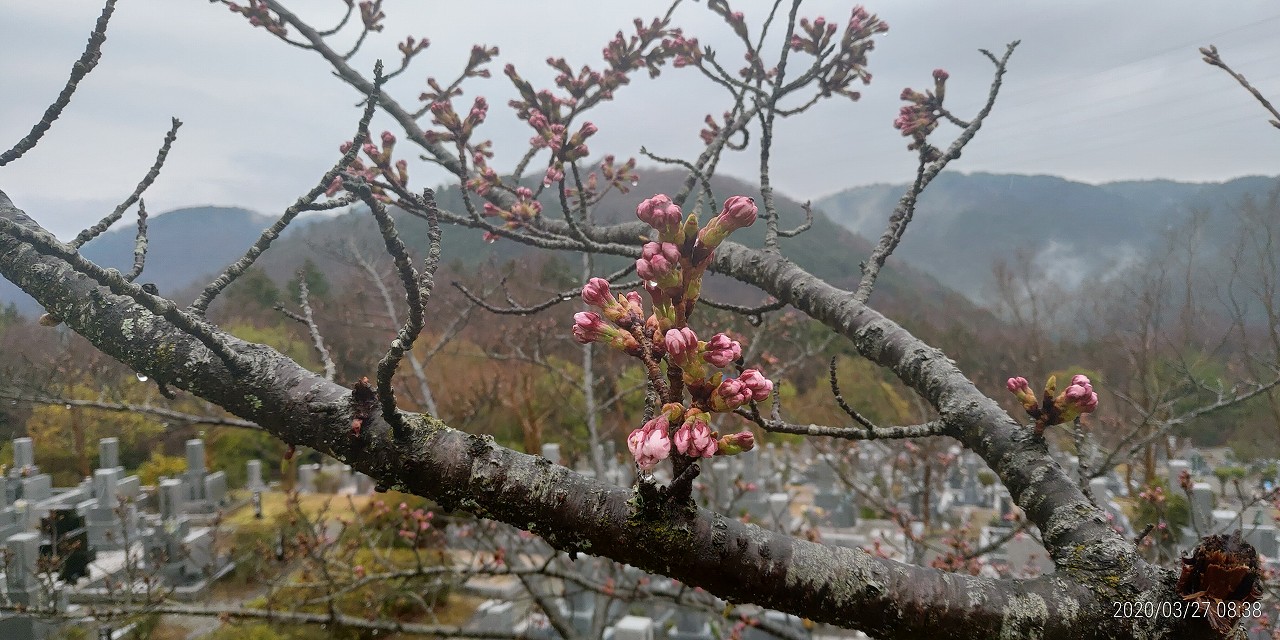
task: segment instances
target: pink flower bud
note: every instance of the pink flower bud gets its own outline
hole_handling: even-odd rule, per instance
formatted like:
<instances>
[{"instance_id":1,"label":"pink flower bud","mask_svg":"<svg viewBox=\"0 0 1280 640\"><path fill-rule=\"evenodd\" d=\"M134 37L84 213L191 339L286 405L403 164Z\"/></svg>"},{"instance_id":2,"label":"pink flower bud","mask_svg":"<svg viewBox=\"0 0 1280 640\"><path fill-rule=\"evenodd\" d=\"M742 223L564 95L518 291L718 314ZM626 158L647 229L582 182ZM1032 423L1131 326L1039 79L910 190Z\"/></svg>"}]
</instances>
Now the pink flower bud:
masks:
<instances>
[{"instance_id":1,"label":"pink flower bud","mask_svg":"<svg viewBox=\"0 0 1280 640\"><path fill-rule=\"evenodd\" d=\"M1064 412L1063 420L1073 419L1078 414L1092 412L1097 408L1098 398L1087 376L1077 375L1072 378L1071 383L1055 400L1055 404Z\"/></svg>"},{"instance_id":2,"label":"pink flower bud","mask_svg":"<svg viewBox=\"0 0 1280 640\"><path fill-rule=\"evenodd\" d=\"M579 312L574 315L574 326L572 330L575 341L584 344L595 342L604 337L609 328L598 314L591 312Z\"/></svg>"},{"instance_id":3,"label":"pink flower bud","mask_svg":"<svg viewBox=\"0 0 1280 640\"><path fill-rule=\"evenodd\" d=\"M640 293L636 291L628 291L623 298L625 301L625 308L631 313L637 316L642 316L643 312L642 297Z\"/></svg>"},{"instance_id":4,"label":"pink flower bud","mask_svg":"<svg viewBox=\"0 0 1280 640\"><path fill-rule=\"evenodd\" d=\"M691 411L686 420L674 434L674 440L676 448L679 452L687 456L704 458L714 456L718 448L718 442L713 438L705 413Z\"/></svg>"},{"instance_id":5,"label":"pink flower bud","mask_svg":"<svg viewBox=\"0 0 1280 640\"><path fill-rule=\"evenodd\" d=\"M362 147L362 151L371 158L376 158L380 156L380 152L376 146L372 143L365 143Z\"/></svg>"},{"instance_id":6,"label":"pink flower bud","mask_svg":"<svg viewBox=\"0 0 1280 640\"><path fill-rule=\"evenodd\" d=\"M1007 389L1012 393L1017 394L1023 391L1030 391L1029 383L1025 378L1019 377L1012 377L1007 380Z\"/></svg>"},{"instance_id":7,"label":"pink flower bud","mask_svg":"<svg viewBox=\"0 0 1280 640\"><path fill-rule=\"evenodd\" d=\"M679 207L672 202L669 197L663 194L658 194L642 202L637 208L637 217L644 222L655 228L663 235L674 234L682 220L682 213Z\"/></svg>"},{"instance_id":8,"label":"pink flower bud","mask_svg":"<svg viewBox=\"0 0 1280 640\"><path fill-rule=\"evenodd\" d=\"M723 412L729 412L749 402L753 396L752 390L738 378L730 378L722 381L712 395L711 406L714 411Z\"/></svg>"},{"instance_id":9,"label":"pink flower bud","mask_svg":"<svg viewBox=\"0 0 1280 640\"><path fill-rule=\"evenodd\" d=\"M948 72L940 68L933 70L932 75L935 81L943 81L948 80L949 76Z\"/></svg>"},{"instance_id":10,"label":"pink flower bud","mask_svg":"<svg viewBox=\"0 0 1280 640\"><path fill-rule=\"evenodd\" d=\"M703 353L703 358L707 363L720 368L725 368L740 357L742 352L740 344L722 333L718 333L709 340Z\"/></svg>"},{"instance_id":11,"label":"pink flower bud","mask_svg":"<svg viewBox=\"0 0 1280 640\"><path fill-rule=\"evenodd\" d=\"M759 370L753 369L745 369L740 376L739 379L750 392L753 399L758 402L767 399L773 390L773 382L765 377Z\"/></svg>"},{"instance_id":12,"label":"pink flower bud","mask_svg":"<svg viewBox=\"0 0 1280 640\"><path fill-rule=\"evenodd\" d=\"M754 436L751 431L743 431L738 433L728 435L721 437L718 443L717 455L736 455L752 449L755 443Z\"/></svg>"},{"instance_id":13,"label":"pink flower bud","mask_svg":"<svg viewBox=\"0 0 1280 640\"><path fill-rule=\"evenodd\" d=\"M686 326L681 328L673 328L667 331L664 337L665 346L668 354L672 359L678 362L685 360L697 350L698 341L694 332Z\"/></svg>"},{"instance_id":14,"label":"pink flower bud","mask_svg":"<svg viewBox=\"0 0 1280 640\"><path fill-rule=\"evenodd\" d=\"M660 282L664 287L674 286L678 284L679 271L677 270L679 258L679 251L675 244L651 242L644 245L641 258L637 260L637 274L646 281Z\"/></svg>"},{"instance_id":15,"label":"pink flower bud","mask_svg":"<svg viewBox=\"0 0 1280 640\"><path fill-rule=\"evenodd\" d=\"M722 211L718 216L729 230L734 230L750 226L756 221L758 210L752 198L744 196L732 196L725 201Z\"/></svg>"},{"instance_id":16,"label":"pink flower bud","mask_svg":"<svg viewBox=\"0 0 1280 640\"><path fill-rule=\"evenodd\" d=\"M384 146L384 147L394 145L396 141L396 137L389 131L383 131L381 135L381 140Z\"/></svg>"},{"instance_id":17,"label":"pink flower bud","mask_svg":"<svg viewBox=\"0 0 1280 640\"><path fill-rule=\"evenodd\" d=\"M564 179L565 175L562 169L556 166L550 166L546 172L543 181L544 186L549 186L559 181Z\"/></svg>"},{"instance_id":18,"label":"pink flower bud","mask_svg":"<svg viewBox=\"0 0 1280 640\"><path fill-rule=\"evenodd\" d=\"M609 282L602 278L595 277L590 279L587 284L583 287L581 295L584 302L588 305L602 309L612 304L616 304L615 299L611 295Z\"/></svg>"},{"instance_id":19,"label":"pink flower bud","mask_svg":"<svg viewBox=\"0 0 1280 640\"><path fill-rule=\"evenodd\" d=\"M627 441L629 449L635 459L638 466L645 472L651 471L658 462L668 457L670 453L671 443L667 433L669 423L665 415L661 414L648 422L642 427L633 431L628 437Z\"/></svg>"}]
</instances>

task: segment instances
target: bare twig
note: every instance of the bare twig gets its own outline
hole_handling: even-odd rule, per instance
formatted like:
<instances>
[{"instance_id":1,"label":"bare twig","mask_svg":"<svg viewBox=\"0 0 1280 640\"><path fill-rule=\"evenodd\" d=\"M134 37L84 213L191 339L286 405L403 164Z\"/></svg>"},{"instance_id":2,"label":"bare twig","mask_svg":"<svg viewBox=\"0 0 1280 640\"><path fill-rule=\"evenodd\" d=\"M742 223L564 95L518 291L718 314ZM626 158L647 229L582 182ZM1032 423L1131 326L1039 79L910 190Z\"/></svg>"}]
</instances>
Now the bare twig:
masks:
<instances>
[{"instance_id":1,"label":"bare twig","mask_svg":"<svg viewBox=\"0 0 1280 640\"><path fill-rule=\"evenodd\" d=\"M1222 69L1253 95L1256 100L1271 114L1273 118L1268 122L1276 128L1280 128L1280 113L1261 92L1250 84L1243 75L1235 71L1223 61L1214 45L1210 45L1199 49L1204 61L1208 64Z\"/></svg>"},{"instance_id":2,"label":"bare twig","mask_svg":"<svg viewBox=\"0 0 1280 640\"><path fill-rule=\"evenodd\" d=\"M313 347L321 359L324 369L324 375L327 380L334 380L336 375L336 366L327 347L324 342L323 337L314 319L313 310L309 300L309 291L304 272L299 271L298 275L299 289L298 301L303 314L297 314L286 309L281 305L276 305L276 309L283 313L288 317L305 325L311 338Z\"/></svg>"},{"instance_id":3,"label":"bare twig","mask_svg":"<svg viewBox=\"0 0 1280 640\"><path fill-rule=\"evenodd\" d=\"M222 426L252 429L262 429L256 423L231 416L215 416L191 414L148 404L117 403L95 400L88 400L43 396L36 396L7 391L0 391L0 399L5 399L36 404L81 407L115 412L144 414L182 425L199 425Z\"/></svg>"},{"instance_id":4,"label":"bare twig","mask_svg":"<svg viewBox=\"0 0 1280 640\"><path fill-rule=\"evenodd\" d=\"M10 149L0 154L0 166L4 166L19 158L34 147L69 103L79 83L95 68L101 57L101 48L106 38L106 30L116 4L116 0L107 0L90 36L85 50L80 58L74 63L66 85L55 100L46 110L40 121L36 123L28 134Z\"/></svg>"},{"instance_id":5,"label":"bare twig","mask_svg":"<svg viewBox=\"0 0 1280 640\"><path fill-rule=\"evenodd\" d=\"M774 420L765 420L757 423L769 432L814 436L819 436L853 440L899 439L919 438L943 435L947 435L947 425L941 421L933 421L921 424L883 427L876 426L871 428L859 427L835 427L812 424L803 425ZM752 415L740 409L734 412L751 420Z\"/></svg>"},{"instance_id":6,"label":"bare twig","mask_svg":"<svg viewBox=\"0 0 1280 640\"><path fill-rule=\"evenodd\" d=\"M139 205L137 225L137 230L135 238L134 261L131 271L126 275L126 279L133 282L140 275L144 268L148 242L147 233L147 212L145 208L145 202L139 198Z\"/></svg>"},{"instance_id":7,"label":"bare twig","mask_svg":"<svg viewBox=\"0 0 1280 640\"><path fill-rule=\"evenodd\" d=\"M183 123L176 118L172 118L171 127L166 135L153 165L140 181L131 195L122 202L109 214L93 226L83 231L69 244L73 247L78 248L107 230L113 224L122 217L123 213L135 202L139 201L142 195L157 178L166 160L172 145L176 138L177 131Z\"/></svg>"}]
</instances>

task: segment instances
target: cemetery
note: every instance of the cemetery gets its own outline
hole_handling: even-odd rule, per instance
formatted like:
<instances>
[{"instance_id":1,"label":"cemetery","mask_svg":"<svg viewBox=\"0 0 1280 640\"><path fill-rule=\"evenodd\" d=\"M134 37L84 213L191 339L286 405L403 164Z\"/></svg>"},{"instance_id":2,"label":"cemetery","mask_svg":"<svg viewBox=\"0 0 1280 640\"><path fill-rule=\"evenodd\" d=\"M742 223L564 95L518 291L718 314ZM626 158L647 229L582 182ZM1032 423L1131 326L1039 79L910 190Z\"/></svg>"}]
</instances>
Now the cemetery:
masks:
<instances>
[{"instance_id":1,"label":"cemetery","mask_svg":"<svg viewBox=\"0 0 1280 640\"><path fill-rule=\"evenodd\" d=\"M247 509L261 519L265 495L279 495L264 479L262 460L248 461L243 491L231 492L225 471L207 469L205 443L197 438L185 442L186 470L147 487L121 466L116 438L99 441L97 468L75 487L56 487L35 459L30 438L13 440L13 460L0 477L0 544L5 550L0 596L8 606L0 618L0 638L19 640L53 639L66 624L84 624L95 605L159 601L198 602L237 565L219 539L221 513ZM852 461L806 443L797 447L766 444L754 455L712 459L694 489L702 505L776 530L808 534L829 544L861 548L908 561L930 563L944 559L940 546L925 539L920 521L927 510L936 530L969 530L974 548L985 549L979 571L985 575L1031 576L1053 571L1052 564L1003 487L984 477L985 466L974 454L953 448L945 452L950 461L926 488L917 474L894 475L900 452L878 443L863 443ZM582 555L567 564L576 579L544 577L525 583L511 576L477 576L466 580L459 592L479 600L463 629L476 633L515 633L535 640L560 638L552 617L582 636L621 640L709 640L722 637L740 620L715 614L727 604L704 593L691 600L677 581ZM1264 479L1247 491L1228 492L1199 451L1164 461L1166 491L1177 493L1185 486L1189 517L1174 534L1177 548L1188 549L1203 533L1240 530L1273 570L1280 552L1273 508L1264 490L1276 481ZM540 539L500 525L481 537L468 532L472 525L450 519L441 529L445 548L455 564L512 549L531 558L549 558L558 553ZM335 461L296 464L294 496L374 496L374 480ZM756 621L738 630L745 639L857 637L776 612L739 607L735 616L749 611ZM1135 514L1142 498L1129 495L1114 470L1088 480L1091 495L1117 529L1136 536ZM596 451L605 481L626 486L635 481L635 466L606 443ZM613 580L645 586L650 597L632 602L581 587ZM874 487L876 477L895 478L881 493L851 490L851 484ZM560 444L544 444L542 454L549 462L564 464ZM587 456L568 462L586 476L598 475ZM1069 455L1060 462L1074 474L1080 465ZM551 597L530 598L531 588Z\"/></svg>"}]
</instances>

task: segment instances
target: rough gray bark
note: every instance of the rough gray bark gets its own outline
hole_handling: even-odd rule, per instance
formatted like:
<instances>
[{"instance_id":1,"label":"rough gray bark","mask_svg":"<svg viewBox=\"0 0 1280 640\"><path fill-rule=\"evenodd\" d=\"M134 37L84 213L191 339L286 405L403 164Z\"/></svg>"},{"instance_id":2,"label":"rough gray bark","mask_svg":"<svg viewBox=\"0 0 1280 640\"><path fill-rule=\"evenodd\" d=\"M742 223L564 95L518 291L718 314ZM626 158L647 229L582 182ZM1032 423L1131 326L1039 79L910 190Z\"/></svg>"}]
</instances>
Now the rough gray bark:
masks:
<instances>
[{"instance_id":1,"label":"rough gray bark","mask_svg":"<svg viewBox=\"0 0 1280 640\"><path fill-rule=\"evenodd\" d=\"M993 580L948 573L878 558L859 550L829 547L785 536L692 507L639 510L632 491L605 485L543 460L498 446L490 439L460 432L429 416L404 413L405 435L396 440L386 422L376 415L354 436L351 391L307 370L276 351L209 329L235 356L231 369L201 341L126 296L117 295L64 260L70 251L0 195L0 272L106 353L169 386L183 389L256 423L287 442L316 448L378 479L381 485L434 499L447 509L461 509L533 531L561 550L599 555L676 578L734 602L752 602L815 620L864 630L881 637L919 638L945 627L957 638L1022 637L1069 638L1138 637L1190 637L1209 633L1202 624L1176 630L1182 621L1111 618L1113 601L1165 601L1172 598L1172 578L1141 560L1131 543L1115 534L1037 440L974 387L941 352L922 343L894 323L780 257L726 242L718 253L715 269L756 285L846 335L864 355L890 369L937 407L951 434L980 454L1005 482L1017 502L1042 531L1059 573L1033 580ZM602 230L604 237L629 225Z\"/></svg>"}]
</instances>

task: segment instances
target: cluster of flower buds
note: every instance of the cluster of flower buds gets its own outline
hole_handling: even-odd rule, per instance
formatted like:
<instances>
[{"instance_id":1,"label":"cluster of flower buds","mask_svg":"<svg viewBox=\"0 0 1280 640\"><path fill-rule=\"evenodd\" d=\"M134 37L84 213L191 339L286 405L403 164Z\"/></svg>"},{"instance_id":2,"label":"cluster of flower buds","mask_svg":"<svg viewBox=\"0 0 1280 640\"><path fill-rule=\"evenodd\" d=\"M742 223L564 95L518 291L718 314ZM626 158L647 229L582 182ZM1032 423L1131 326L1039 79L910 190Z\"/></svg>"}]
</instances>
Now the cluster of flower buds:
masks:
<instances>
[{"instance_id":1,"label":"cluster of flower buds","mask_svg":"<svg viewBox=\"0 0 1280 640\"><path fill-rule=\"evenodd\" d=\"M430 91L423 92L419 97L421 101L431 104L443 100L447 100L462 94L460 86L462 79L475 77L490 78L492 74L484 65L492 61L499 53L499 47L486 47L482 45L474 45L467 64L461 76L447 87L442 87L436 78L428 76L427 81Z\"/></svg>"},{"instance_id":2,"label":"cluster of flower buds","mask_svg":"<svg viewBox=\"0 0 1280 640\"><path fill-rule=\"evenodd\" d=\"M1032 390L1027 380L1021 377L1014 377L1007 380L1006 387L1019 401L1029 416L1035 419L1036 434L1041 434L1046 427L1071 421L1083 414L1095 411L1098 404L1098 397L1088 377L1084 375L1078 374L1072 377L1070 385L1061 393L1056 395L1056 376L1050 376L1039 399Z\"/></svg>"},{"instance_id":3,"label":"cluster of flower buds","mask_svg":"<svg viewBox=\"0 0 1280 640\"><path fill-rule=\"evenodd\" d=\"M284 24L277 16L273 16L265 0L249 0L248 5L242 6L234 2L228 2L227 6L230 11L241 14L247 18L251 26L263 28L277 37L284 38L287 34L287 30Z\"/></svg>"},{"instance_id":4,"label":"cluster of flower buds","mask_svg":"<svg viewBox=\"0 0 1280 640\"><path fill-rule=\"evenodd\" d=\"M908 103L901 108L893 124L894 128L899 129L904 137L910 137L913 141L906 147L910 150L922 149L930 161L937 158L938 151L927 142L927 137L938 125L945 96L945 84L950 75L944 69L935 69L932 73L935 85L933 90L922 93L906 87L901 94L900 99Z\"/></svg>"},{"instance_id":5,"label":"cluster of flower buds","mask_svg":"<svg viewBox=\"0 0 1280 640\"><path fill-rule=\"evenodd\" d=\"M515 190L516 200L509 208L502 208L490 202L486 202L483 207L484 215L488 217L499 217L503 219L507 228L514 229L520 228L541 214L542 206L535 198L532 191L526 187L519 187ZM490 234L486 234L486 239L492 242L494 238Z\"/></svg>"},{"instance_id":6,"label":"cluster of flower buds","mask_svg":"<svg viewBox=\"0 0 1280 640\"><path fill-rule=\"evenodd\" d=\"M668 28L668 19L654 18L647 24L637 17L633 22L636 34L625 37L622 31L618 31L615 36L604 48L602 52L603 57L613 71L622 73L618 84L625 84L629 81L624 74L647 67L650 77L657 77L665 60L677 54L667 50L665 36L679 36L681 30Z\"/></svg>"},{"instance_id":7,"label":"cluster of flower buds","mask_svg":"<svg viewBox=\"0 0 1280 640\"><path fill-rule=\"evenodd\" d=\"M430 46L430 42L428 38L417 39L412 36L408 36L405 41L396 45L402 54L402 66L406 65L414 56L423 51Z\"/></svg>"},{"instance_id":8,"label":"cluster of flower buds","mask_svg":"<svg viewBox=\"0 0 1280 640\"><path fill-rule=\"evenodd\" d=\"M366 0L359 3L359 8L363 25L369 31L378 32L382 31L384 26L381 21L385 19L385 13L381 11L382 0Z\"/></svg>"},{"instance_id":9,"label":"cluster of flower buds","mask_svg":"<svg viewBox=\"0 0 1280 640\"><path fill-rule=\"evenodd\" d=\"M402 159L392 162L393 152L397 139L390 131L383 131L380 137L381 147L371 142L366 142L362 145L361 150L370 164L366 165L364 160L358 157L354 158L347 167L346 174L363 179L369 184L374 197L383 202L390 202L391 198L386 192L389 187L403 188L408 184L407 161ZM326 189L325 195L331 197L343 188L343 176L336 176ZM340 147L340 151L345 154L351 150L353 143L347 140Z\"/></svg>"},{"instance_id":10,"label":"cluster of flower buds","mask_svg":"<svg viewBox=\"0 0 1280 640\"><path fill-rule=\"evenodd\" d=\"M434 125L441 127L443 131L434 130L426 132L425 136L429 142L452 141L464 146L469 141L475 128L485 121L489 105L484 97L477 97L466 116L460 116L455 110L450 99L445 99L434 102L429 107Z\"/></svg>"},{"instance_id":11,"label":"cluster of flower buds","mask_svg":"<svg viewBox=\"0 0 1280 640\"><path fill-rule=\"evenodd\" d=\"M666 378L674 385L659 415L631 433L627 443L640 468L647 472L674 452L688 459L737 454L754 447L754 436L748 431L721 436L710 427L713 413L730 413L749 403L766 400L773 392L773 383L759 369L745 369L733 377L725 371L740 362L743 351L740 343L722 332L702 342L687 323L700 291L702 278L716 248L734 231L753 224L758 211L752 199L740 195L727 199L720 214L701 227L695 214L687 217L669 197L659 194L642 202L637 208L637 217L657 231L657 239L645 244L635 269L645 283L652 311L647 317L640 293L613 294L606 279L592 278L582 290L582 300L596 310L576 313L573 334L579 343L599 342L646 360L653 380L661 363L667 367ZM683 392L688 391L688 405Z\"/></svg>"},{"instance_id":12,"label":"cluster of flower buds","mask_svg":"<svg viewBox=\"0 0 1280 640\"><path fill-rule=\"evenodd\" d=\"M673 67L680 68L687 66L696 66L700 64L703 57L703 53L697 38L685 38L681 30L677 29L673 33L671 38L664 39L662 43L663 47L673 58Z\"/></svg>"},{"instance_id":13,"label":"cluster of flower buds","mask_svg":"<svg viewBox=\"0 0 1280 640\"><path fill-rule=\"evenodd\" d=\"M860 93L849 88L857 80L864 85L869 84L872 76L866 67L867 55L874 47L873 35L888 32L888 24L858 5L854 7L837 47L831 46L838 26L822 17L815 18L812 22L802 18L800 25L802 33L793 34L789 43L792 50L801 51L820 58L831 54L830 62L823 65L823 72L819 84L823 95L840 94L854 100L860 99Z\"/></svg>"}]
</instances>

